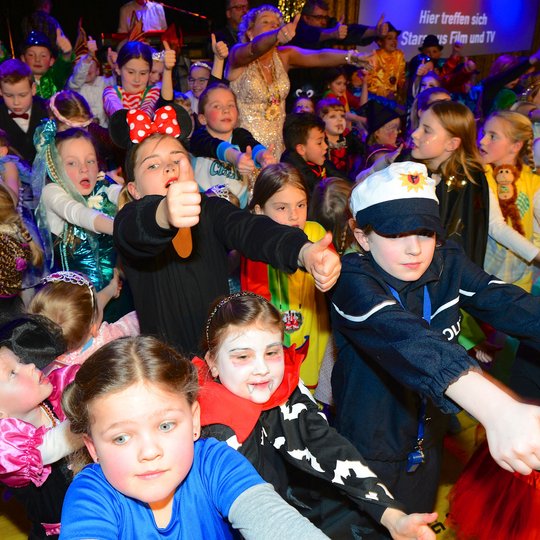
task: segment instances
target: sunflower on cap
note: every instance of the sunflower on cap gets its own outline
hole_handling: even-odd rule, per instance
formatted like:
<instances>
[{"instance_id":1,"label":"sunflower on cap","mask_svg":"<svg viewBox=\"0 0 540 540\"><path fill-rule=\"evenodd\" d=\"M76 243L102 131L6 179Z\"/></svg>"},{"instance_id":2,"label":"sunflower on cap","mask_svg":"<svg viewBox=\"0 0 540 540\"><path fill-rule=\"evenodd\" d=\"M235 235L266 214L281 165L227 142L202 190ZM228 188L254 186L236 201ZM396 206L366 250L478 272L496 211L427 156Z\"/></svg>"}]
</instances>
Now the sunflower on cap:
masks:
<instances>
[{"instance_id":1,"label":"sunflower on cap","mask_svg":"<svg viewBox=\"0 0 540 540\"><path fill-rule=\"evenodd\" d=\"M439 238L444 237L444 232L439 215L439 203L435 191L435 181L429 177L426 166L415 162L392 163L386 168L372 174L354 188L351 194L350 205L351 212L358 228L363 229L369 226L376 232L383 235L397 235L419 230L428 230L436 233Z\"/></svg>"}]
</instances>

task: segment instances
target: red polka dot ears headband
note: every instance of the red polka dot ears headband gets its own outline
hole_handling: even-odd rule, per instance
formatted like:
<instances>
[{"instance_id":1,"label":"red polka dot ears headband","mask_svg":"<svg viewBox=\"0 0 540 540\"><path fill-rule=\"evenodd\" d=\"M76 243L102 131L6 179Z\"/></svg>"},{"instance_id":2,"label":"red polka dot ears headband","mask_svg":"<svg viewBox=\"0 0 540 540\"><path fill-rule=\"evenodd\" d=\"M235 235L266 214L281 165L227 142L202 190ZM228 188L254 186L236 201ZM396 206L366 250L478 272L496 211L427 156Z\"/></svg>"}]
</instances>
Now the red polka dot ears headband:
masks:
<instances>
[{"instance_id":1,"label":"red polka dot ears headband","mask_svg":"<svg viewBox=\"0 0 540 540\"><path fill-rule=\"evenodd\" d=\"M153 122L147 113L143 111L135 109L129 110L126 118L129 128L129 134L131 142L135 144L139 143L147 137L154 133L158 133L171 135L176 138L180 135L180 129L174 109L170 106L166 106L156 110Z\"/></svg>"},{"instance_id":2,"label":"red polka dot ears headband","mask_svg":"<svg viewBox=\"0 0 540 540\"><path fill-rule=\"evenodd\" d=\"M182 107L175 104L171 104L160 108L156 111L153 119L144 111L136 109L122 109L116 112L110 117L109 130L112 140L117 146L126 149L133 145L141 142L154 133L168 134L178 139L182 142L189 137L193 128L191 115Z\"/></svg>"}]
</instances>

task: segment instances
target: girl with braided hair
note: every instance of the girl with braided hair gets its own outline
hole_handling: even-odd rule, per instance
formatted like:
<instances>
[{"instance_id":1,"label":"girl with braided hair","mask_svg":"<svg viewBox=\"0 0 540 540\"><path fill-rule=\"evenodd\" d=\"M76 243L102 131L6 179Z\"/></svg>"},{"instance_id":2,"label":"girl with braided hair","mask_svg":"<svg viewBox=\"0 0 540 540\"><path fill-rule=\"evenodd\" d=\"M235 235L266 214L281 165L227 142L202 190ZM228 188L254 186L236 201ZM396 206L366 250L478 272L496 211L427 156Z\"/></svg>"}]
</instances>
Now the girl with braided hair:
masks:
<instances>
[{"instance_id":1,"label":"girl with braided hair","mask_svg":"<svg viewBox=\"0 0 540 540\"><path fill-rule=\"evenodd\" d=\"M16 202L16 197L12 190L0 181L0 322L8 319L24 310L23 302L21 296L24 274L32 267L41 267L43 259L43 254L40 247L32 238L17 211Z\"/></svg>"}]
</instances>

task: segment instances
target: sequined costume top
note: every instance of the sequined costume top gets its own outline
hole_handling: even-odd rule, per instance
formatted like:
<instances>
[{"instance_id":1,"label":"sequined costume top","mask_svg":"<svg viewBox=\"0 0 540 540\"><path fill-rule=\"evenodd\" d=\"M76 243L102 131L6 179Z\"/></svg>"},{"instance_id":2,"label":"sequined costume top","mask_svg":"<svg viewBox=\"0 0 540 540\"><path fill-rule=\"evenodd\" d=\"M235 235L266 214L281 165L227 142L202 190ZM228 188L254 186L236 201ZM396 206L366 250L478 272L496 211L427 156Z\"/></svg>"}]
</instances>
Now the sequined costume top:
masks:
<instances>
[{"instance_id":1,"label":"sequined costume top","mask_svg":"<svg viewBox=\"0 0 540 540\"><path fill-rule=\"evenodd\" d=\"M272 57L272 71L275 80L269 85L265 79L258 61L254 61L247 65L240 77L230 83L230 87L235 94L237 99L239 114L239 126L248 130L262 144L267 147L274 143L276 156L278 161L284 149L282 130L285 118L285 100L289 92L290 86L289 79L278 53L274 50ZM278 106L274 115L266 114L273 98Z\"/></svg>"},{"instance_id":2,"label":"sequined costume top","mask_svg":"<svg viewBox=\"0 0 540 540\"><path fill-rule=\"evenodd\" d=\"M379 49L374 52L374 65L373 69L368 76L368 89L370 93L380 96L392 99L396 99L400 90L405 84L405 68L406 64L403 52L399 49L392 52L388 52L382 49Z\"/></svg>"},{"instance_id":3,"label":"sequined costume top","mask_svg":"<svg viewBox=\"0 0 540 540\"><path fill-rule=\"evenodd\" d=\"M55 266L63 270L70 270L82 272L88 276L97 290L101 290L112 278L116 260L116 256L111 235L99 233L92 233L83 227L64 220L64 225L61 234L53 234L54 242L54 254ZM106 178L97 182L93 192L87 197L88 207L99 211L111 217L116 214L116 202L111 201L107 192L107 188L110 184L110 180Z\"/></svg>"}]
</instances>

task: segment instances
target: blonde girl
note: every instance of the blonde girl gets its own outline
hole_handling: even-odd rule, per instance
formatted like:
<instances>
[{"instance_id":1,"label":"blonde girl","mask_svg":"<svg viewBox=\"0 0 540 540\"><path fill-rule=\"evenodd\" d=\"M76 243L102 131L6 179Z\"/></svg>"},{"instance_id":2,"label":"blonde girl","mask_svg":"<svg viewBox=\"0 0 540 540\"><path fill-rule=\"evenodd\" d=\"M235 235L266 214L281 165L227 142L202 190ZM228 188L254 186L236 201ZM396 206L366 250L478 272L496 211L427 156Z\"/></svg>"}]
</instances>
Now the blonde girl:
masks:
<instances>
[{"instance_id":1,"label":"blonde girl","mask_svg":"<svg viewBox=\"0 0 540 540\"><path fill-rule=\"evenodd\" d=\"M519 113L511 111L497 111L488 118L483 129L483 136L480 141L480 149L484 162L487 166L487 176L490 187L508 225L530 242L517 242L517 247L523 246L525 252L505 247L490 236L488 243L484 267L488 272L498 276L507 282L515 284L530 292L532 285L533 262L540 262L540 250L536 244L535 231L540 219L540 177L536 173L532 152L533 136L532 124L528 118Z\"/></svg>"},{"instance_id":2,"label":"blonde girl","mask_svg":"<svg viewBox=\"0 0 540 540\"><path fill-rule=\"evenodd\" d=\"M121 187L99 172L96 150L92 139L87 132L79 128L70 128L56 135L54 123L50 122L44 126L42 133L43 142L35 162L33 173L35 191L41 194L38 210L38 223L44 237L51 238L49 243L54 249L54 258L49 253L51 267L55 269L81 271L88 276L99 291L112 279L116 258L112 243L112 232L117 200Z\"/></svg>"},{"instance_id":3,"label":"blonde girl","mask_svg":"<svg viewBox=\"0 0 540 540\"><path fill-rule=\"evenodd\" d=\"M40 247L32 238L17 211L15 194L6 186L0 183L0 315L0 322L10 316L23 311L24 307L21 295L25 276L38 275L43 262L43 253Z\"/></svg>"},{"instance_id":4,"label":"blonde girl","mask_svg":"<svg viewBox=\"0 0 540 540\"><path fill-rule=\"evenodd\" d=\"M129 313L114 323L103 322L103 309L109 301L119 295L121 287L116 273L111 282L98 293L88 278L80 273L66 271L54 273L44 278L41 287L32 299L28 307L29 313L45 316L61 327L66 345L66 352L60 356L48 367L47 372L65 365L80 364L102 345L120 337L138 335L139 331L138 321L134 311Z\"/></svg>"},{"instance_id":5,"label":"blonde girl","mask_svg":"<svg viewBox=\"0 0 540 540\"><path fill-rule=\"evenodd\" d=\"M485 255L489 222L489 191L484 172L484 167L476 145L476 130L474 117L467 107L459 103L443 101L434 103L423 113L419 121L419 126L412 134L412 158L425 164L430 174L437 182L437 191L441 221L448 237L460 243L469 257L481 266Z\"/></svg>"}]
</instances>

